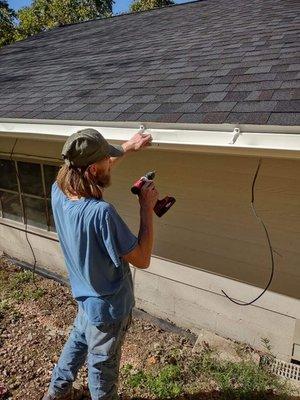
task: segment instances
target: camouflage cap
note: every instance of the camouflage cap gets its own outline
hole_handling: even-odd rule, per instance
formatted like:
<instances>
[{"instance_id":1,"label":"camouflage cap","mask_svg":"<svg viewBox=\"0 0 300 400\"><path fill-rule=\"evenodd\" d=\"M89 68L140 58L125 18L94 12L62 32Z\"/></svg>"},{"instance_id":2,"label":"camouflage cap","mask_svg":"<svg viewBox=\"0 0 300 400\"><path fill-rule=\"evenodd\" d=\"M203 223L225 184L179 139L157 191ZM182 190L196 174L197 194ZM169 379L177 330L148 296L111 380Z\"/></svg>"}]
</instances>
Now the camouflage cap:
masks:
<instances>
[{"instance_id":1,"label":"camouflage cap","mask_svg":"<svg viewBox=\"0 0 300 400\"><path fill-rule=\"evenodd\" d=\"M114 146L108 143L101 133L96 130L91 128L87 128L78 131L70 136L65 143L62 150L62 157L67 165L71 167L78 167L87 166L108 156L115 157L123 156L124 152L122 146L118 145Z\"/></svg>"}]
</instances>

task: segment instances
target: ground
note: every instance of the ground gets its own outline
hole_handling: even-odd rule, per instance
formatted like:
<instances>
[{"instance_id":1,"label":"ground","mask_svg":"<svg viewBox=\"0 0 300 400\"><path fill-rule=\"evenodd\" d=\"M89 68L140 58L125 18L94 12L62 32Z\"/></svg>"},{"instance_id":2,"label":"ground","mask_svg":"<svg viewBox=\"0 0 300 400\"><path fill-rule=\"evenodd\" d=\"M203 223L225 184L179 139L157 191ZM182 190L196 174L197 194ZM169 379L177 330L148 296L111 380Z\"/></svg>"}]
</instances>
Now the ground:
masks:
<instances>
[{"instance_id":1,"label":"ground","mask_svg":"<svg viewBox=\"0 0 300 400\"><path fill-rule=\"evenodd\" d=\"M223 399L229 400L264 399L300 399L299 395L285 381L281 381L270 373L267 367L258 366L259 354L246 345L232 342L231 349L235 349L235 355L228 358L215 349L214 345L205 340L195 343L195 338L187 332L178 332L174 329L164 328L149 317L139 315L134 318L123 348L119 389L122 400L163 399L181 400L186 399L194 400ZM22 269L3 256L0 260L0 399L29 400L40 400L48 385L53 367L57 360L76 314L76 304L71 296L69 288L53 280L36 275ZM77 377L76 385L86 388L85 399L89 399L87 384L87 370L84 366Z\"/></svg>"}]
</instances>

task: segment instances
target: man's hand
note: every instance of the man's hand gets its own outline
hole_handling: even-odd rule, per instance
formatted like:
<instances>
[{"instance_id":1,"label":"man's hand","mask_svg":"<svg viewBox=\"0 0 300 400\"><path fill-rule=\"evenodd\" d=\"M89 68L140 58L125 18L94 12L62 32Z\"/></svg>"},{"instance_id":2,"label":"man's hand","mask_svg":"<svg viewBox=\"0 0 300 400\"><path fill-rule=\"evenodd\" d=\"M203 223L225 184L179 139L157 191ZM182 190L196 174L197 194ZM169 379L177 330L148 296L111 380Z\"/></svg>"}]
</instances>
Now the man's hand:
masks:
<instances>
[{"instance_id":1,"label":"man's hand","mask_svg":"<svg viewBox=\"0 0 300 400\"><path fill-rule=\"evenodd\" d=\"M136 133L131 139L121 145L124 151L124 155L131 152L135 152L142 149L143 147L150 146L153 138L152 138L151 134L137 133ZM110 158L111 166L115 166L119 161L123 157L112 157Z\"/></svg>"},{"instance_id":2,"label":"man's hand","mask_svg":"<svg viewBox=\"0 0 300 400\"><path fill-rule=\"evenodd\" d=\"M140 133L136 133L130 140L122 144L125 153L132 152L140 150L144 147L152 145L151 144L152 138L151 134Z\"/></svg>"},{"instance_id":3,"label":"man's hand","mask_svg":"<svg viewBox=\"0 0 300 400\"><path fill-rule=\"evenodd\" d=\"M150 210L152 211L154 207L155 206L159 196L159 194L155 186L153 181L150 180L143 185L139 194L139 198L140 206L142 210Z\"/></svg>"}]
</instances>

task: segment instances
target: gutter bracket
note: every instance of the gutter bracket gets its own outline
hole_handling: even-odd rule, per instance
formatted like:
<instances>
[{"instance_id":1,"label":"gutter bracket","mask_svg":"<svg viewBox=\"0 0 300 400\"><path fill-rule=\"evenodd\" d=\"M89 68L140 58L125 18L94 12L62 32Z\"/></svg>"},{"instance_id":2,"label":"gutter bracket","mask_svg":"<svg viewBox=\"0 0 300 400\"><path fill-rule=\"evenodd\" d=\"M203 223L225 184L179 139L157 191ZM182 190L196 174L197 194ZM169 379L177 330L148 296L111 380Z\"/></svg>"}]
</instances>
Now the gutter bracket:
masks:
<instances>
[{"instance_id":1,"label":"gutter bracket","mask_svg":"<svg viewBox=\"0 0 300 400\"><path fill-rule=\"evenodd\" d=\"M138 133L141 134L143 134L145 132L146 128L144 125L140 125Z\"/></svg>"},{"instance_id":2,"label":"gutter bracket","mask_svg":"<svg viewBox=\"0 0 300 400\"><path fill-rule=\"evenodd\" d=\"M236 127L235 129L234 127L233 134L234 135L232 139L228 144L235 144L237 140L242 134L240 131L240 128Z\"/></svg>"}]
</instances>

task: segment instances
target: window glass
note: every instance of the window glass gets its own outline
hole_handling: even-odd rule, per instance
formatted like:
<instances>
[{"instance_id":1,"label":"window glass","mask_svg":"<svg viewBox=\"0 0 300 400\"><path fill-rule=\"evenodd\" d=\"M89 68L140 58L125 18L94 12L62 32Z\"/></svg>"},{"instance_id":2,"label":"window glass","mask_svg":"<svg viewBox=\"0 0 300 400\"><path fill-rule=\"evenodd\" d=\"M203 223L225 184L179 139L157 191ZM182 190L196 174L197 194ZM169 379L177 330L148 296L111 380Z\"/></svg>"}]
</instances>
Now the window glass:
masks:
<instances>
[{"instance_id":1,"label":"window glass","mask_svg":"<svg viewBox=\"0 0 300 400\"><path fill-rule=\"evenodd\" d=\"M16 176L14 161L0 159L0 188L5 189L11 190L18 191L17 177Z\"/></svg>"},{"instance_id":2,"label":"window glass","mask_svg":"<svg viewBox=\"0 0 300 400\"><path fill-rule=\"evenodd\" d=\"M38 227L47 230L47 222L46 215L45 202L43 199L39 199L33 198L27 196L23 196L24 205L25 211L25 217L27 220L27 224L30 225Z\"/></svg>"},{"instance_id":3,"label":"window glass","mask_svg":"<svg viewBox=\"0 0 300 400\"><path fill-rule=\"evenodd\" d=\"M42 178L41 173L40 164L29 163L25 162L18 162L18 167L21 184L21 188L23 193L37 195L42 197L44 196L43 191Z\"/></svg>"},{"instance_id":4,"label":"window glass","mask_svg":"<svg viewBox=\"0 0 300 400\"><path fill-rule=\"evenodd\" d=\"M56 179L57 174L59 169L59 167L57 166L44 165L44 174L46 190L46 196L49 198L51 195L51 187L53 183Z\"/></svg>"},{"instance_id":5,"label":"window glass","mask_svg":"<svg viewBox=\"0 0 300 400\"><path fill-rule=\"evenodd\" d=\"M17 221L22 221L22 211L20 203L19 194L14 194L6 192L0 191L0 202L1 204L3 217Z\"/></svg>"}]
</instances>

